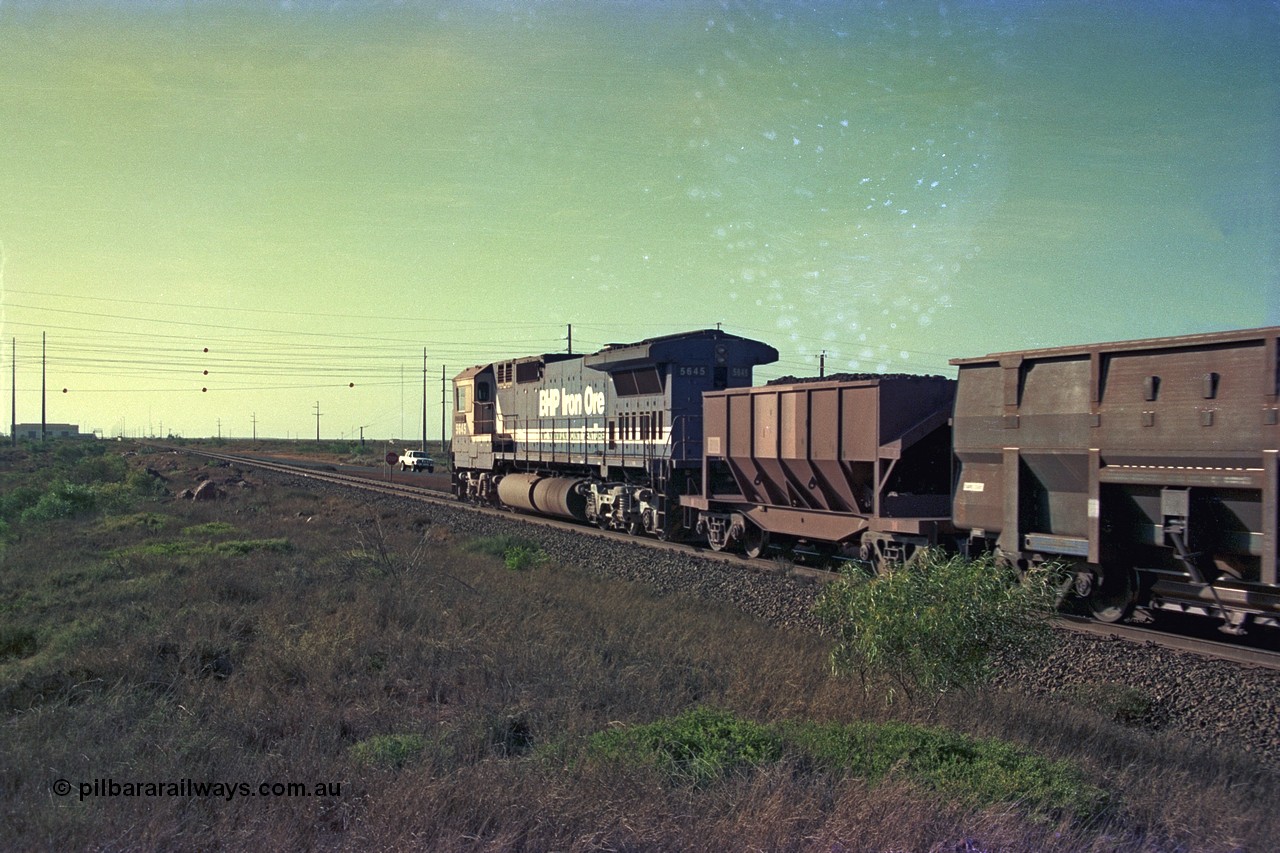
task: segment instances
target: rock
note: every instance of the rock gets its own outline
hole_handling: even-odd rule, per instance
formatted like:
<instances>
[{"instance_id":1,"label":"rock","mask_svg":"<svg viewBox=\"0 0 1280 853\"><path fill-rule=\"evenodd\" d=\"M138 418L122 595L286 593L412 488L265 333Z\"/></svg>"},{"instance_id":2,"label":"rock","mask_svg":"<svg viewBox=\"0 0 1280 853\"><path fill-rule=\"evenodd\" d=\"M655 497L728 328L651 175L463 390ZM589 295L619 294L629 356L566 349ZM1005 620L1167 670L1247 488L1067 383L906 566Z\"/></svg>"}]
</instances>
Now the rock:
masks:
<instances>
[{"instance_id":1,"label":"rock","mask_svg":"<svg viewBox=\"0 0 1280 853\"><path fill-rule=\"evenodd\" d=\"M206 480L197 487L191 497L196 501L218 500L224 496L223 492L212 480Z\"/></svg>"}]
</instances>

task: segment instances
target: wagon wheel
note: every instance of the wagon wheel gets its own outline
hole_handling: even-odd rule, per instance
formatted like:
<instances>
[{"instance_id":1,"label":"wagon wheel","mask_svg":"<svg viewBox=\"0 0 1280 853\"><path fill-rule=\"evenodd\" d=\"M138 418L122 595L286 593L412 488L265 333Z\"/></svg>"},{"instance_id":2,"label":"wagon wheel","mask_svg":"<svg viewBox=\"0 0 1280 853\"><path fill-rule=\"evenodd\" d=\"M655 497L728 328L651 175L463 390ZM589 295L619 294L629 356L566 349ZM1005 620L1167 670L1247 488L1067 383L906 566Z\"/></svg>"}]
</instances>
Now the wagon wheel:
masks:
<instances>
[{"instance_id":1,"label":"wagon wheel","mask_svg":"<svg viewBox=\"0 0 1280 853\"><path fill-rule=\"evenodd\" d=\"M1129 614L1136 600L1136 584L1132 570L1126 567L1118 568L1103 568L1103 575L1097 589L1088 599L1088 605L1091 613L1098 621L1109 623L1119 622Z\"/></svg>"},{"instance_id":2,"label":"wagon wheel","mask_svg":"<svg viewBox=\"0 0 1280 853\"><path fill-rule=\"evenodd\" d=\"M754 559L758 558L767 550L769 543L769 533L752 523L746 522L742 540L744 551L747 557Z\"/></svg>"}]
</instances>

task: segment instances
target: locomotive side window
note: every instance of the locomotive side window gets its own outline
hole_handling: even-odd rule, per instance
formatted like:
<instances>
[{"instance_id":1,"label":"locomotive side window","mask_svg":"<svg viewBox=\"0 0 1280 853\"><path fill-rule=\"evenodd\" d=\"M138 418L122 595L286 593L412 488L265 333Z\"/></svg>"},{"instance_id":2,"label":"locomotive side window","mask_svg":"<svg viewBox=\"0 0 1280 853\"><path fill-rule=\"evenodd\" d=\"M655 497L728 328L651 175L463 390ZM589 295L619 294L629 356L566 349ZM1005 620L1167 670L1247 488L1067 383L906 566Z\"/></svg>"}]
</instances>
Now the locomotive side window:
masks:
<instances>
[{"instance_id":1,"label":"locomotive side window","mask_svg":"<svg viewBox=\"0 0 1280 853\"><path fill-rule=\"evenodd\" d=\"M541 379L543 374L543 363L540 361L530 361L520 362L515 365L515 379L517 383L522 383L535 382Z\"/></svg>"},{"instance_id":2,"label":"locomotive side window","mask_svg":"<svg viewBox=\"0 0 1280 853\"><path fill-rule=\"evenodd\" d=\"M613 374L615 388L619 396L635 396L662 393L664 389L662 376L657 368L651 367L628 371L620 371Z\"/></svg>"},{"instance_id":3,"label":"locomotive side window","mask_svg":"<svg viewBox=\"0 0 1280 853\"><path fill-rule=\"evenodd\" d=\"M469 385L458 384L455 388L455 410L462 412L470 411L469 389Z\"/></svg>"},{"instance_id":4,"label":"locomotive side window","mask_svg":"<svg viewBox=\"0 0 1280 853\"><path fill-rule=\"evenodd\" d=\"M475 401L478 403L488 402L490 398L490 389L486 382L476 384L475 395Z\"/></svg>"}]
</instances>

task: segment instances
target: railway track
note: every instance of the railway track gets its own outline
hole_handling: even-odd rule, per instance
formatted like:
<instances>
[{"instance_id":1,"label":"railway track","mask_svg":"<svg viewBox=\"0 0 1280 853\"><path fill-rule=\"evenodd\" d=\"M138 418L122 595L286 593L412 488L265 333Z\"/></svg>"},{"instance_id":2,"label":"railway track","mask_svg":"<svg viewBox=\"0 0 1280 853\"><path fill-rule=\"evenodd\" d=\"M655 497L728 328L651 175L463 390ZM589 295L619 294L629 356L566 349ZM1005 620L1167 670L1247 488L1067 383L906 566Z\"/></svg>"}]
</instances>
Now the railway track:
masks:
<instances>
[{"instance_id":1,"label":"railway track","mask_svg":"<svg viewBox=\"0 0 1280 853\"><path fill-rule=\"evenodd\" d=\"M636 544L659 551L694 554L701 558L733 564L749 570L766 574L785 572L813 583L825 582L836 576L831 571L789 564L784 569L777 560L764 557L752 559L741 555L719 552L698 545L633 536L619 531L609 531L564 520L463 503L456 500L450 492L448 475L396 473L392 470L340 465L322 461L227 453L192 448L152 445L155 449L190 454L234 464L426 503L434 503L503 519L517 518L528 523L599 539ZM1166 631L1150 626L1099 622L1081 617L1063 615L1057 623L1065 629L1086 634L1157 646L1248 666L1280 670L1280 651L1266 646Z\"/></svg>"}]
</instances>

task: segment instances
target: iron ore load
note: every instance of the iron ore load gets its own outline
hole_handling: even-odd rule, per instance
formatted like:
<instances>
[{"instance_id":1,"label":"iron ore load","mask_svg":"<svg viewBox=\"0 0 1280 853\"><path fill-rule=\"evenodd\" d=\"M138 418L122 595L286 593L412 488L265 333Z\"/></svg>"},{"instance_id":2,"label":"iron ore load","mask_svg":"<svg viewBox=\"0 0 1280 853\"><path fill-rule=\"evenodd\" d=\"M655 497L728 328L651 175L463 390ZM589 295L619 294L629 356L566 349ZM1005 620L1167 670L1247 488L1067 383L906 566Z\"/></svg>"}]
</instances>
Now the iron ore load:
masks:
<instances>
[{"instance_id":1,"label":"iron ore load","mask_svg":"<svg viewBox=\"0 0 1280 853\"><path fill-rule=\"evenodd\" d=\"M479 365L455 377L454 492L461 499L587 522L609 529L691 539L757 556L773 549L793 549L865 561L873 566L906 561L923 545L970 552L993 551L1022 568L1051 560L1069 567L1074 593L1105 621L1171 609L1214 616L1232 633L1254 624L1280 625L1277 555L1278 327L1264 329L1003 353L955 360L959 379L919 376L855 376L754 386L752 368L777 361L775 348L713 329L608 346L588 355L545 354Z\"/></svg>"}]
</instances>

